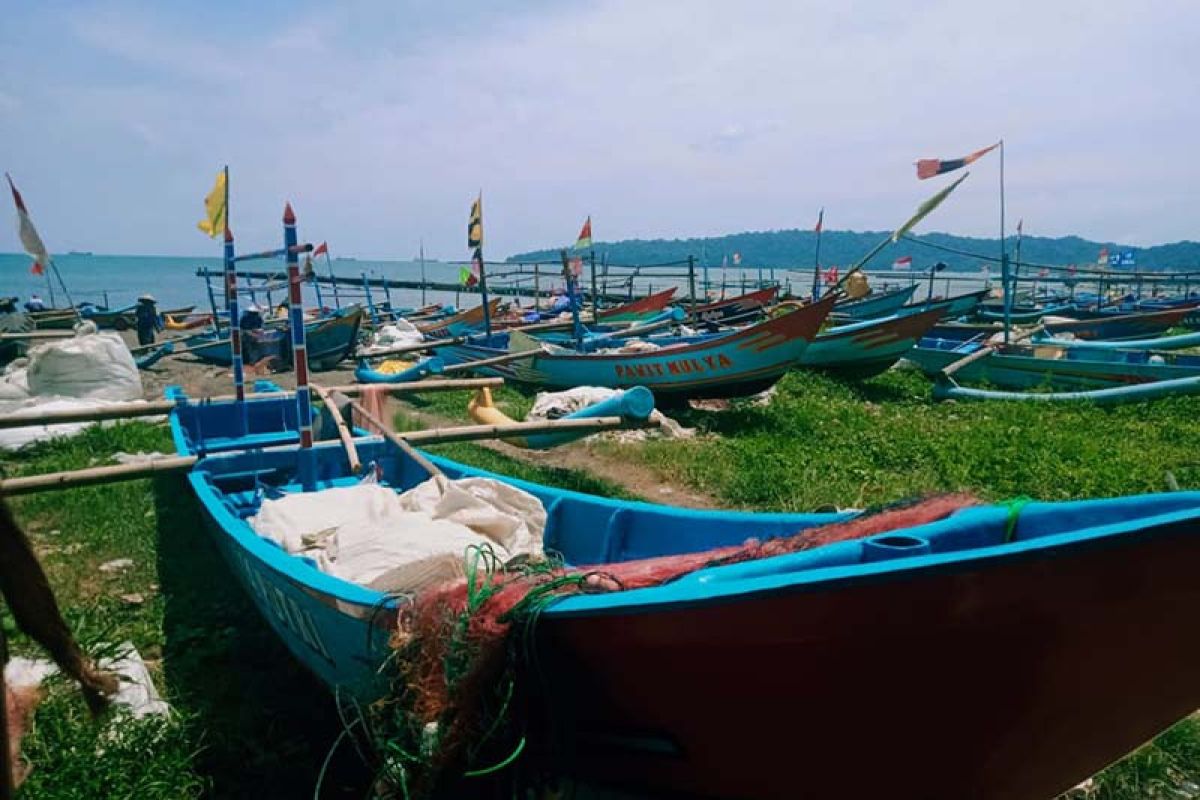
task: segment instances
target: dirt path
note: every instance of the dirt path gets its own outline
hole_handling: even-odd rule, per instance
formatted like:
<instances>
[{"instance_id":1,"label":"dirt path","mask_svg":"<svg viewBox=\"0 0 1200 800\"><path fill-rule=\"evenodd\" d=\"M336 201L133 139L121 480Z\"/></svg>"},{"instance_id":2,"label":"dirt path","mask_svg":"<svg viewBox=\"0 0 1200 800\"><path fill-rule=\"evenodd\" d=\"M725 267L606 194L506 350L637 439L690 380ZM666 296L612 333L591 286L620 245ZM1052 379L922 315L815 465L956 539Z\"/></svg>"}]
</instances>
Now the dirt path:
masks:
<instances>
[{"instance_id":1,"label":"dirt path","mask_svg":"<svg viewBox=\"0 0 1200 800\"><path fill-rule=\"evenodd\" d=\"M721 508L720 503L713 497L686 487L682 487L665 480L655 471L631 460L615 457L608 451L601 451L585 440L547 450L527 450L496 440L475 443L501 454L530 464L585 472L618 485L646 501L691 508L708 509ZM392 399L392 406L424 424L431 426L450 426L463 424L463 422L416 408L410 404ZM628 443L626 447L638 447L638 443Z\"/></svg>"}]
</instances>

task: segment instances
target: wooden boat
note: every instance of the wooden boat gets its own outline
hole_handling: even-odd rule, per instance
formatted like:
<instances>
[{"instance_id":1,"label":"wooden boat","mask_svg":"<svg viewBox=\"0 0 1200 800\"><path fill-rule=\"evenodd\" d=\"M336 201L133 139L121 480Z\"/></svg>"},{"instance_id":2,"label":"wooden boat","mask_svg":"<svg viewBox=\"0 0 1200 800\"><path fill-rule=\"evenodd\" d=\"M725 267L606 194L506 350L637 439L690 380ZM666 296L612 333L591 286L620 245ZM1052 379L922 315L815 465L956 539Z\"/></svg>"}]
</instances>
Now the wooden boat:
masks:
<instances>
[{"instance_id":1,"label":"wooden boat","mask_svg":"<svg viewBox=\"0 0 1200 800\"><path fill-rule=\"evenodd\" d=\"M359 331L365 313L360 306L346 306L334 312L332 316L305 325L309 364L312 370L331 369L354 352ZM218 340L213 333L200 334L186 339L182 344L190 354L203 361L221 366L231 366L232 360L227 328Z\"/></svg>"},{"instance_id":2,"label":"wooden boat","mask_svg":"<svg viewBox=\"0 0 1200 800\"><path fill-rule=\"evenodd\" d=\"M903 306L901 311L910 309L917 310L923 310L935 306L943 308L943 319L955 319L971 315L983 300L987 298L990 293L989 289L983 289L972 292L945 298L936 298L931 302L917 303Z\"/></svg>"},{"instance_id":3,"label":"wooden boat","mask_svg":"<svg viewBox=\"0 0 1200 800\"><path fill-rule=\"evenodd\" d=\"M1015 308L1010 311L1009 320L1011 324L1033 324L1048 315L1061 315L1074 309L1074 305L1069 303L1059 305L1049 306L1041 306L1031 309ZM990 306L980 306L976 312L977 318L984 321L993 322L1003 322L1005 318L1003 309Z\"/></svg>"},{"instance_id":4,"label":"wooden boat","mask_svg":"<svg viewBox=\"0 0 1200 800\"><path fill-rule=\"evenodd\" d=\"M517 674L532 685L527 746L518 763L646 792L745 798L842 797L1055 797L1200 706L1200 645L1191 622L1200 609L1200 493L1186 492L1100 500L976 506L928 523L758 560L705 567L650 588L562 597L544 608L527 633L539 670ZM247 522L267 492L297 493L295 448L211 456L188 476L222 554L260 612L294 656L343 700L374 701L386 688L379 672L401 600L330 576L255 534ZM544 543L574 565L599 565L681 555L783 536L845 519L846 515L772 514L683 509L591 496L511 479L431 456L448 477L497 477L537 496L549 511ZM183 455L236 429L241 411L231 404L183 404L170 417L176 447ZM232 438L241 446L276 443L281 424L295 426L295 401L288 396L247 402L251 436ZM404 491L427 477L412 458L376 439L358 445L363 461L378 464L383 485ZM320 488L352 485L340 446L319 444L314 449Z\"/></svg>"},{"instance_id":5,"label":"wooden boat","mask_svg":"<svg viewBox=\"0 0 1200 800\"><path fill-rule=\"evenodd\" d=\"M639 322L660 312L670 304L676 292L676 287L669 287L668 289L636 299L628 303L610 308L598 310L595 316L598 321L610 323L621 322Z\"/></svg>"},{"instance_id":6,"label":"wooden boat","mask_svg":"<svg viewBox=\"0 0 1200 800\"><path fill-rule=\"evenodd\" d=\"M163 314L164 329L169 330L191 330L211 324L213 319L212 314L185 315L187 316L177 317L171 314Z\"/></svg>"},{"instance_id":7,"label":"wooden boat","mask_svg":"<svg viewBox=\"0 0 1200 800\"><path fill-rule=\"evenodd\" d=\"M941 307L935 306L922 312L867 320L823 330L801 355L800 366L824 371L855 379L864 379L886 371L916 345L920 340L944 315Z\"/></svg>"},{"instance_id":8,"label":"wooden boat","mask_svg":"<svg viewBox=\"0 0 1200 800\"><path fill-rule=\"evenodd\" d=\"M419 323L415 325L426 339L447 338L474 332L482 328L484 320L484 305L480 304L474 308L425 323ZM493 316L497 315L499 311L501 300L494 298L489 301L489 313Z\"/></svg>"},{"instance_id":9,"label":"wooden boat","mask_svg":"<svg viewBox=\"0 0 1200 800\"><path fill-rule=\"evenodd\" d=\"M865 379L884 372L894 364L924 336L943 317L943 309L938 305L925 310L827 327L818 333L816 337L802 353L797 366L820 370L852 379ZM709 334L682 337L665 334L647 337L643 340L662 347L703 342L724 334Z\"/></svg>"},{"instance_id":10,"label":"wooden boat","mask_svg":"<svg viewBox=\"0 0 1200 800\"><path fill-rule=\"evenodd\" d=\"M1196 310L1193 305L1158 310L1117 314L1076 310L1069 312L1068 316L1074 317L1075 321L1046 321L1045 330L1052 335L1061 336L1069 333L1077 339L1092 340L1111 340L1147 337L1163 333L1171 328L1182 324L1184 319Z\"/></svg>"},{"instance_id":11,"label":"wooden boat","mask_svg":"<svg viewBox=\"0 0 1200 800\"><path fill-rule=\"evenodd\" d=\"M1032 341L1068 348L1094 350L1171 350L1200 347L1200 333L1193 332L1169 337L1155 337L1147 339L1125 339L1113 341L1102 341L1057 338L1043 333L1034 335Z\"/></svg>"},{"instance_id":12,"label":"wooden boat","mask_svg":"<svg viewBox=\"0 0 1200 800\"><path fill-rule=\"evenodd\" d=\"M649 351L635 352L581 353L548 345L524 359L480 368L481 373L528 385L554 389L567 389L587 385L621 388L643 385L651 389L662 404L693 398L737 397L756 393L773 385L798 359L817 333L834 302L832 297L817 303L727 334ZM472 344L455 344L437 347L435 351L448 365L509 355L508 351Z\"/></svg>"},{"instance_id":13,"label":"wooden boat","mask_svg":"<svg viewBox=\"0 0 1200 800\"><path fill-rule=\"evenodd\" d=\"M967 365L955 374L956 379L986 382L1005 389L1051 388L1056 389L1087 389L1126 386L1200 376L1200 357L1170 352L1073 349L1038 343L1033 345L1011 344ZM946 342L941 349L927 337L905 356L934 378L946 367L982 347L978 342Z\"/></svg>"},{"instance_id":14,"label":"wooden boat","mask_svg":"<svg viewBox=\"0 0 1200 800\"><path fill-rule=\"evenodd\" d=\"M697 305L694 309L688 309L689 317L697 322L710 323L719 323L736 320L746 321L758 315L775 302L780 288L776 286L758 290L735 297L710 303Z\"/></svg>"},{"instance_id":15,"label":"wooden boat","mask_svg":"<svg viewBox=\"0 0 1200 800\"><path fill-rule=\"evenodd\" d=\"M835 312L848 317L861 320L891 315L910 301L918 286L914 284L909 286L886 292L877 292L855 300L840 302L835 307Z\"/></svg>"}]
</instances>

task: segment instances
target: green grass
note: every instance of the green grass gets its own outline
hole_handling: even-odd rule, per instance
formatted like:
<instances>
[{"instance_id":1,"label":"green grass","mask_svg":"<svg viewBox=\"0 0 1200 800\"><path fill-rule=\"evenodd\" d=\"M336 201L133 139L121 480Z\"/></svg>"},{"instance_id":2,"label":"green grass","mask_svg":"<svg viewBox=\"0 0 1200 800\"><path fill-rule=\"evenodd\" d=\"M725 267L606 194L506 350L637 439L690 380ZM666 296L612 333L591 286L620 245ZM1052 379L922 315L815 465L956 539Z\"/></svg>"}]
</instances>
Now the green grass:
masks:
<instances>
[{"instance_id":1,"label":"green grass","mask_svg":"<svg viewBox=\"0 0 1200 800\"><path fill-rule=\"evenodd\" d=\"M74 687L56 680L24 745L35 767L20 796L27 799L246 797L311 797L321 763L341 726L330 694L298 666L259 617L201 527L201 512L182 478L168 477L13 498L13 510L38 550L65 617L85 649L94 654L124 640L132 640L152 670L157 687L176 712L170 721L91 720ZM113 453L172 449L166 428L131 423L84 434L3 458L7 476L80 468L105 461ZM368 776L347 747L334 761L322 797L363 797ZM14 653L44 657L39 648L19 634L6 612L2 619ZM132 568L112 574L99 572L99 564L118 558L132 558ZM145 601L132 604L119 596L136 594Z\"/></svg>"},{"instance_id":2,"label":"green grass","mask_svg":"<svg viewBox=\"0 0 1200 800\"><path fill-rule=\"evenodd\" d=\"M808 510L824 506L862 507L931 492L966 490L994 500L1023 494L1050 500L1162 491L1169 470L1182 488L1200 486L1200 457L1192 444L1200 439L1200 398L1179 398L1123 407L1099 408L1087 404L1053 405L1013 403L931 403L928 381L912 371L895 371L858 385L814 374L789 373L768 406L737 400L729 410L712 412L688 410L674 415L684 424L714 435L687 441L657 440L639 449L611 443L603 448L643 462L735 507L769 510Z\"/></svg>"}]
</instances>

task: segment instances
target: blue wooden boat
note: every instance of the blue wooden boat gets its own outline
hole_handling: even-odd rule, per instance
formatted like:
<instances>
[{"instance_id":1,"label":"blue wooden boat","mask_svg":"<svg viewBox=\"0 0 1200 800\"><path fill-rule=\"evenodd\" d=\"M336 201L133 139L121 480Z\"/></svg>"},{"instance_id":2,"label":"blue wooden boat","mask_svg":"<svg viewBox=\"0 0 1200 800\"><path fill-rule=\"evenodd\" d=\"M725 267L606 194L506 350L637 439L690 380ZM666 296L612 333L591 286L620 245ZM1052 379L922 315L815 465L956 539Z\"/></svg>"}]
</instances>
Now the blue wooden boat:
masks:
<instances>
[{"instance_id":1,"label":"blue wooden boat","mask_svg":"<svg viewBox=\"0 0 1200 800\"><path fill-rule=\"evenodd\" d=\"M1173 308L1125 313L1090 312L1075 310L1068 313L1075 321L1062 321L1046 322L1045 329L1050 335L1061 336L1069 333L1077 339L1094 340L1111 340L1141 338L1160 334L1182 323L1184 319L1195 311L1195 307L1187 305Z\"/></svg>"},{"instance_id":2,"label":"blue wooden boat","mask_svg":"<svg viewBox=\"0 0 1200 800\"><path fill-rule=\"evenodd\" d=\"M331 315L305 325L308 350L309 365L314 370L331 369L354 352L365 311L357 305L334 310ZM226 331L222 337L210 332L189 337L181 344L187 348L188 354L208 363L226 367L231 365L232 358ZM248 338L251 332L244 332L244 336Z\"/></svg>"},{"instance_id":3,"label":"blue wooden boat","mask_svg":"<svg viewBox=\"0 0 1200 800\"><path fill-rule=\"evenodd\" d=\"M1074 305L1069 303L1050 306L1042 306L1031 309L1013 309L1009 316L1009 321L1013 324L1033 324L1048 315L1061 315L1074 309ZM976 317L982 320L990 322L1004 322L1005 316L1002 309L980 306L976 313Z\"/></svg>"},{"instance_id":4,"label":"blue wooden boat","mask_svg":"<svg viewBox=\"0 0 1200 800\"><path fill-rule=\"evenodd\" d=\"M903 306L909 302L917 289L917 284L886 292L873 293L861 299L839 302L835 307L835 313L856 319L862 320L894 314Z\"/></svg>"},{"instance_id":5,"label":"blue wooden boat","mask_svg":"<svg viewBox=\"0 0 1200 800\"><path fill-rule=\"evenodd\" d=\"M1200 706L1200 646L1191 622L1200 609L1200 492L1056 503L1030 502L970 507L931 522L742 563L710 563L667 583L631 591L571 595L546 606L528 636L539 670L518 673L519 682L531 681L528 744L517 764L652 792L752 798L831 797L1054 797ZM241 452L205 457L188 477L232 572L292 654L342 699L374 700L386 688L379 672L398 613L398 599L334 578L256 534L247 523L266 494L298 492L295 449L254 449L295 437L296 406L291 394L248 399L249 436L235 436L243 411L231 403L181 404L170 420L180 454L237 446ZM544 543L572 565L604 565L695 553L784 536L846 519L849 515L773 514L682 509L585 495L498 476L441 458L430 457L450 477L483 475L506 481L538 497L549 511ZM359 452L387 486L403 491L427 478L419 464L381 440L361 440ZM318 443L313 451L319 489L352 485L341 446ZM871 741L862 740L864 719L870 722Z\"/></svg>"},{"instance_id":6,"label":"blue wooden boat","mask_svg":"<svg viewBox=\"0 0 1200 800\"><path fill-rule=\"evenodd\" d=\"M712 324L739 321L743 322L760 317L776 300L780 287L772 286L751 292L735 297L695 306L695 309L688 307L688 315L697 322Z\"/></svg>"},{"instance_id":7,"label":"blue wooden boat","mask_svg":"<svg viewBox=\"0 0 1200 800\"><path fill-rule=\"evenodd\" d=\"M899 311L902 313L911 309L915 313L935 306L943 309L943 319L955 319L973 314L980 303L990 295L990 290L982 289L972 292L945 298L936 298L930 302L917 303L903 306Z\"/></svg>"},{"instance_id":8,"label":"blue wooden boat","mask_svg":"<svg viewBox=\"0 0 1200 800\"><path fill-rule=\"evenodd\" d=\"M671 403L693 398L741 397L767 389L798 362L805 349L814 338L833 305L832 296L819 302L729 333L646 352L583 353L549 345L522 360L480 368L482 374L499 376L517 383L551 389L568 389L580 386L622 388L643 385L652 390L660 402ZM441 345L434 350L448 364L488 359L510 354L505 350L473 343Z\"/></svg>"},{"instance_id":9,"label":"blue wooden boat","mask_svg":"<svg viewBox=\"0 0 1200 800\"><path fill-rule=\"evenodd\" d=\"M1128 386L1200 376L1200 357L1172 352L1109 350L1082 350L1038 343L1001 346L993 353L967 365L955 374L955 379L985 382L1004 389L1098 389ZM905 356L928 375L935 378L948 366L984 346L981 342L925 339Z\"/></svg>"},{"instance_id":10,"label":"blue wooden boat","mask_svg":"<svg viewBox=\"0 0 1200 800\"><path fill-rule=\"evenodd\" d=\"M1200 333L1194 332L1172 336L1143 339L1125 339L1113 341L1099 341L1059 338L1043 333L1035 334L1031 341L1038 343L1052 344L1059 347L1086 350L1173 350L1200 347Z\"/></svg>"}]
</instances>

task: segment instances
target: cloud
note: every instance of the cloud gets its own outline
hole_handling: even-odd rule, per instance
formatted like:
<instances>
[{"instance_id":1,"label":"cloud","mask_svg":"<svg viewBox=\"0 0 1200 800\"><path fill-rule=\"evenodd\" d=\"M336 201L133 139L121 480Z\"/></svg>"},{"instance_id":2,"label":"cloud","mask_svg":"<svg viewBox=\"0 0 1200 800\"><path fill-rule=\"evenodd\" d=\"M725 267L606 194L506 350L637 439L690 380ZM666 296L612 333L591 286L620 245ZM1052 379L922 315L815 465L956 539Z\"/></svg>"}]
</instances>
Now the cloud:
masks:
<instances>
[{"instance_id":1,"label":"cloud","mask_svg":"<svg viewBox=\"0 0 1200 800\"><path fill-rule=\"evenodd\" d=\"M1016 0L1002 5L871 0L722 3L706 0L539 2L520 5L364 1L344 4L207 4L200 22L191 8L124 2L18 10L0 37L0 75L21 76L19 91L0 86L0 110L19 102L21 114L0 114L0 138L56 230L70 231L79 249L193 252L204 247L193 228L200 198L220 164L231 164L239 239L276 239L278 207L292 198L304 227L358 255L408 255L421 236L432 254L462 258L464 215L474 193L483 187L490 256L566 240L591 213L598 237L683 236L801 226L823 205L829 227L886 229L935 188L912 177L914 159L957 156L1005 137L1009 214L1045 232L1149 242L1190 237L1199 173L1188 139L1200 116L1199 56L1189 38L1200 17L1195 4ZM991 235L997 226L998 158L976 163L971 179L927 225L969 234ZM36 43L65 30L69 38L54 59L41 59Z\"/></svg>"}]
</instances>

